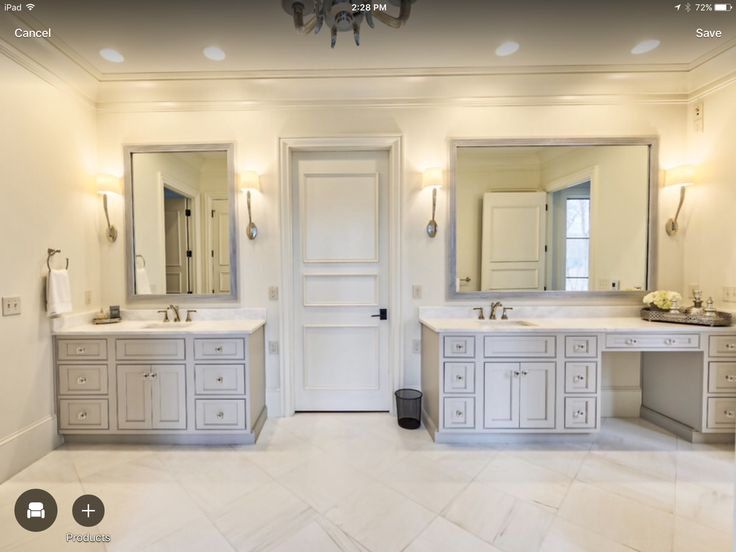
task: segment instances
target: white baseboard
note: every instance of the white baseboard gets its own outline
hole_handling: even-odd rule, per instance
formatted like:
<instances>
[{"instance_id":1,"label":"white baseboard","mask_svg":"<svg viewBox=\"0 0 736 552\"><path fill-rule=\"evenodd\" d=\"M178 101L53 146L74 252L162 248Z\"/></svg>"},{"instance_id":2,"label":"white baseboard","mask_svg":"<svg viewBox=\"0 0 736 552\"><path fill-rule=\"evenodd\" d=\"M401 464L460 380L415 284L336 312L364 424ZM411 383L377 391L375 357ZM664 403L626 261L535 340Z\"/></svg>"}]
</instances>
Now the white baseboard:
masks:
<instances>
[{"instance_id":1,"label":"white baseboard","mask_svg":"<svg viewBox=\"0 0 736 552\"><path fill-rule=\"evenodd\" d=\"M57 420L55 416L50 415L0 440L0 483L1 483L58 447L63 441L57 431Z\"/></svg>"},{"instance_id":2,"label":"white baseboard","mask_svg":"<svg viewBox=\"0 0 736 552\"><path fill-rule=\"evenodd\" d=\"M642 393L641 388L637 387L612 387L601 389L601 417L610 417L637 418L640 414L640 409L642 401Z\"/></svg>"}]
</instances>

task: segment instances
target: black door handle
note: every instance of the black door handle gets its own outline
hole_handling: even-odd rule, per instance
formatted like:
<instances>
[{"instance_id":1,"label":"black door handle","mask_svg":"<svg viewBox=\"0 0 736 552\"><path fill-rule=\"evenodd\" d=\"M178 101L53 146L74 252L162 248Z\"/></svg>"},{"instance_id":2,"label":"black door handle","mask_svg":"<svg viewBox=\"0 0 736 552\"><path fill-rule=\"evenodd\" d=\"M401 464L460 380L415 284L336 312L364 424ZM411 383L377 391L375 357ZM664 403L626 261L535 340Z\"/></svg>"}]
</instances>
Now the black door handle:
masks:
<instances>
[{"instance_id":1,"label":"black door handle","mask_svg":"<svg viewBox=\"0 0 736 552\"><path fill-rule=\"evenodd\" d=\"M379 314L370 315L372 316L370 317L378 318L381 320L387 320L388 318L388 309L384 308L380 308L382 309L379 309Z\"/></svg>"}]
</instances>

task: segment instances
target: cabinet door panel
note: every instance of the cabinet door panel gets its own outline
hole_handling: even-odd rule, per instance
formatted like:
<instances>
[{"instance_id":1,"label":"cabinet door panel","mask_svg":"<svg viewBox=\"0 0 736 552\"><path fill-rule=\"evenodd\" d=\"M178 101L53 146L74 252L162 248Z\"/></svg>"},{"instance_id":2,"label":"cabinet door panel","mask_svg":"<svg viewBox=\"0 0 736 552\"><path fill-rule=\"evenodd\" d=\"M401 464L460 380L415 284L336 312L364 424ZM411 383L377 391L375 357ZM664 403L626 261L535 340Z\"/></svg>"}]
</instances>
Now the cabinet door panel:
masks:
<instances>
[{"instance_id":1,"label":"cabinet door panel","mask_svg":"<svg viewBox=\"0 0 736 552\"><path fill-rule=\"evenodd\" d=\"M153 365L152 370L152 428L157 429L186 429L185 365Z\"/></svg>"},{"instance_id":2,"label":"cabinet door panel","mask_svg":"<svg viewBox=\"0 0 736 552\"><path fill-rule=\"evenodd\" d=\"M519 363L484 363L484 428L519 428L519 378L520 368Z\"/></svg>"},{"instance_id":3,"label":"cabinet door panel","mask_svg":"<svg viewBox=\"0 0 736 552\"><path fill-rule=\"evenodd\" d=\"M117 365L117 371L118 425L119 429L151 429L151 404L149 380L148 375L151 369L151 365Z\"/></svg>"},{"instance_id":4,"label":"cabinet door panel","mask_svg":"<svg viewBox=\"0 0 736 552\"><path fill-rule=\"evenodd\" d=\"M519 401L520 413L520 428L554 428L555 424L555 363L551 362L539 363L527 363L520 363L521 374L520 378L520 397Z\"/></svg>"}]
</instances>

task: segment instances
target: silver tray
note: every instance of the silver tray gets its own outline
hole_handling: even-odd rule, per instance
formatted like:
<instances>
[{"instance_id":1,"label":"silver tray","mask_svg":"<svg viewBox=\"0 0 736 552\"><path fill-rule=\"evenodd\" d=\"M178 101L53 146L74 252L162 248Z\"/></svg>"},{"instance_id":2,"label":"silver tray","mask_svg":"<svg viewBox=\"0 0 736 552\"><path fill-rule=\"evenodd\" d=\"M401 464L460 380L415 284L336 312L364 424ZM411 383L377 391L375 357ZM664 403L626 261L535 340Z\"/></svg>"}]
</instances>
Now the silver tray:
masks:
<instances>
[{"instance_id":1,"label":"silver tray","mask_svg":"<svg viewBox=\"0 0 736 552\"><path fill-rule=\"evenodd\" d=\"M121 322L122 318L106 318L102 319L93 319L93 323L96 325L100 325L113 324Z\"/></svg>"},{"instance_id":2,"label":"silver tray","mask_svg":"<svg viewBox=\"0 0 736 552\"><path fill-rule=\"evenodd\" d=\"M676 313L648 308L642 308L640 312L642 319L647 321L686 324L708 326L730 326L732 323L732 314L720 311L716 311L715 316L708 316L701 314Z\"/></svg>"}]
</instances>

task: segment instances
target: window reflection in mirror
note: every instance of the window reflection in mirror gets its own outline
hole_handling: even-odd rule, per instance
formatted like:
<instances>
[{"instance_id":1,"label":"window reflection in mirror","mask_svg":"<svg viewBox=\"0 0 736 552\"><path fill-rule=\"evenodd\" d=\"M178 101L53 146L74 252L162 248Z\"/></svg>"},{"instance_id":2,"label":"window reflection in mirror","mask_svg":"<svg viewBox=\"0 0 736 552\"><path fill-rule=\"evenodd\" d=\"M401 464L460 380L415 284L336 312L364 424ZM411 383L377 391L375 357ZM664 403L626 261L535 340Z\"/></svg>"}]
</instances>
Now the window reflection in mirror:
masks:
<instances>
[{"instance_id":1,"label":"window reflection in mirror","mask_svg":"<svg viewBox=\"0 0 736 552\"><path fill-rule=\"evenodd\" d=\"M227 151L183 151L179 152L136 152L131 154L133 198L135 273L135 295L192 294L230 294L230 223L228 156Z\"/></svg>"},{"instance_id":2,"label":"window reflection in mirror","mask_svg":"<svg viewBox=\"0 0 736 552\"><path fill-rule=\"evenodd\" d=\"M647 288L650 177L648 145L592 145L588 146L461 146L456 149L455 177L456 265L455 286L457 292L498 291L591 291L642 290Z\"/></svg>"}]
</instances>

